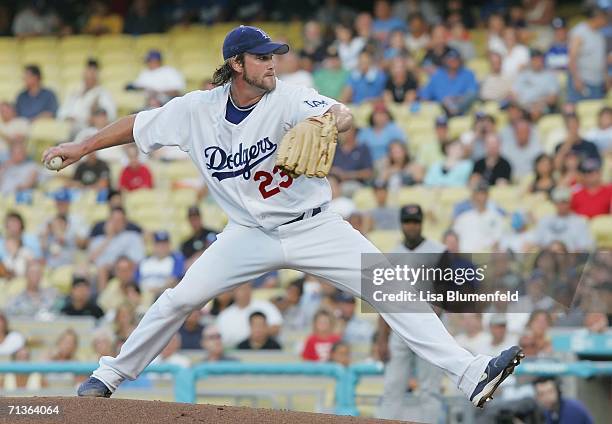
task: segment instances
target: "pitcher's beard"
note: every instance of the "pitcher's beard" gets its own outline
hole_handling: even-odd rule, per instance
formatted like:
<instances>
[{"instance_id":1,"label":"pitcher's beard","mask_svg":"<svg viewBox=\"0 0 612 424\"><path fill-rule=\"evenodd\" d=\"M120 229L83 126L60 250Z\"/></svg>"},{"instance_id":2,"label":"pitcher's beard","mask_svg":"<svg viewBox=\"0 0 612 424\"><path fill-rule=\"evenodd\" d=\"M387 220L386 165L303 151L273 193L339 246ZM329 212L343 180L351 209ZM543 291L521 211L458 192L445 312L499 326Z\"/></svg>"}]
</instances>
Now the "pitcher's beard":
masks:
<instances>
[{"instance_id":1,"label":"pitcher's beard","mask_svg":"<svg viewBox=\"0 0 612 424\"><path fill-rule=\"evenodd\" d=\"M258 80L254 79L251 79L246 71L246 67L245 70L243 74L243 80L250 85L251 85L262 90L267 93L268 92L272 91L275 87L275 82L273 87L269 87L265 85L263 77L262 78Z\"/></svg>"}]
</instances>

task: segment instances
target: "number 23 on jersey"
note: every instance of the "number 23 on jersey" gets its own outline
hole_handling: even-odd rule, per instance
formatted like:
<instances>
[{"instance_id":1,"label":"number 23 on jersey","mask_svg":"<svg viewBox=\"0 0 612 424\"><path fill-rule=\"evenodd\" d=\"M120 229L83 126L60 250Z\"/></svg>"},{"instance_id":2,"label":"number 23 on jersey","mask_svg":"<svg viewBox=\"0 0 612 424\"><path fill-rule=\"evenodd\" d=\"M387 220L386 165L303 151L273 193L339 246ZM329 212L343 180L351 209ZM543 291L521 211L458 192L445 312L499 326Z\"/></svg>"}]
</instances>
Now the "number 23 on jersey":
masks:
<instances>
[{"instance_id":1,"label":"number 23 on jersey","mask_svg":"<svg viewBox=\"0 0 612 424\"><path fill-rule=\"evenodd\" d=\"M281 188L286 188L290 187L293 182L293 178L289 175L279 169L275 166L273 169L272 173L265 171L260 170L255 173L253 179L259 183L259 190L263 198L266 199L275 195L281 192ZM273 176L279 172L282 179L276 186L269 187L273 184Z\"/></svg>"}]
</instances>

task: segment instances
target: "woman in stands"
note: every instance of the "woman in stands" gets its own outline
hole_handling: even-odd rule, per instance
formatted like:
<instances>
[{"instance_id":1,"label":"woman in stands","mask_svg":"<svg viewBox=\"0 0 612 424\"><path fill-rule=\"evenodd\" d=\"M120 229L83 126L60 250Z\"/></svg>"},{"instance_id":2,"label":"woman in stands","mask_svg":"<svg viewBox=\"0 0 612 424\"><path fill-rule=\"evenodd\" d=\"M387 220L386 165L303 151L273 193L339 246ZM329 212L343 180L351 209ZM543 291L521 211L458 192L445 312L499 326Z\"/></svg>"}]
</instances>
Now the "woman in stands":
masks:
<instances>
[{"instance_id":1,"label":"woman in stands","mask_svg":"<svg viewBox=\"0 0 612 424\"><path fill-rule=\"evenodd\" d=\"M379 180L386 184L389 191L396 191L405 186L409 186L422 183L425 172L424 167L412 159L406 144L399 140L394 140L389 144L387 155L380 164L378 175L379 175Z\"/></svg>"},{"instance_id":2,"label":"woman in stands","mask_svg":"<svg viewBox=\"0 0 612 424\"><path fill-rule=\"evenodd\" d=\"M542 153L534 160L534 181L531 183L529 191L532 193L543 192L547 194L550 194L556 185L556 182L553 174L554 170L554 165L552 157L546 154Z\"/></svg>"},{"instance_id":3,"label":"woman in stands","mask_svg":"<svg viewBox=\"0 0 612 424\"><path fill-rule=\"evenodd\" d=\"M394 140L398 140L406 142L406 136L400 128L394 121L393 117L389 111L383 103L377 103L374 108L369 120L369 126L360 130L357 136L357 141L368 146L374 162L377 162L385 157L389 144Z\"/></svg>"}]
</instances>

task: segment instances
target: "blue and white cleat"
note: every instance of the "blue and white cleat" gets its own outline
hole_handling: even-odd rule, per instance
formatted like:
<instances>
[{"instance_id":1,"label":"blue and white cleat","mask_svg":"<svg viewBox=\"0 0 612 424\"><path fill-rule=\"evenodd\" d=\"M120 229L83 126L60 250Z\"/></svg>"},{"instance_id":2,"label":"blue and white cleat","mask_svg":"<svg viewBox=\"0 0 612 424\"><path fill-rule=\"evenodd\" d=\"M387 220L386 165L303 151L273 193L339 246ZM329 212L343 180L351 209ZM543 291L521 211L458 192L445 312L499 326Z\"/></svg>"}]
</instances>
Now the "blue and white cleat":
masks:
<instances>
[{"instance_id":1,"label":"blue and white cleat","mask_svg":"<svg viewBox=\"0 0 612 424\"><path fill-rule=\"evenodd\" d=\"M90 377L87 381L83 382L79 387L77 393L79 397L100 397L111 398L112 393L104 383L96 378Z\"/></svg>"},{"instance_id":2,"label":"blue and white cleat","mask_svg":"<svg viewBox=\"0 0 612 424\"><path fill-rule=\"evenodd\" d=\"M480 381L471 396L470 399L474 406L483 408L486 402L492 400L492 395L500 384L510 375L513 373L515 367L519 365L521 360L526 357L519 346L513 346L490 360L485 371L482 375Z\"/></svg>"}]
</instances>

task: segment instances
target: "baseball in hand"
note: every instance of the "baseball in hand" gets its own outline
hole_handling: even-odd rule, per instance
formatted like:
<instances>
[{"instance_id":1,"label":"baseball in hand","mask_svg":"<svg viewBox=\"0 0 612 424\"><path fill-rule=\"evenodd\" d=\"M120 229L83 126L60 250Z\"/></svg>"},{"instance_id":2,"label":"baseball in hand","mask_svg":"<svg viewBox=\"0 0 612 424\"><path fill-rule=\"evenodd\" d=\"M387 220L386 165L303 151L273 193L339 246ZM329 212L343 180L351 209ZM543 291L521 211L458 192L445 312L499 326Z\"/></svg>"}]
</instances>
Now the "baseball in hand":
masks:
<instances>
[{"instance_id":1,"label":"baseball in hand","mask_svg":"<svg viewBox=\"0 0 612 424\"><path fill-rule=\"evenodd\" d=\"M63 161L61 157L59 156L55 156L47 162L46 167L51 170L59 170L62 165Z\"/></svg>"}]
</instances>

